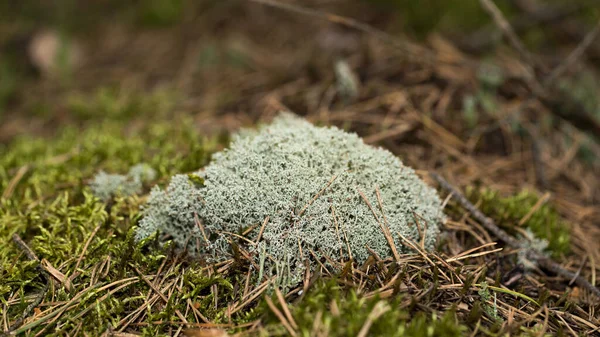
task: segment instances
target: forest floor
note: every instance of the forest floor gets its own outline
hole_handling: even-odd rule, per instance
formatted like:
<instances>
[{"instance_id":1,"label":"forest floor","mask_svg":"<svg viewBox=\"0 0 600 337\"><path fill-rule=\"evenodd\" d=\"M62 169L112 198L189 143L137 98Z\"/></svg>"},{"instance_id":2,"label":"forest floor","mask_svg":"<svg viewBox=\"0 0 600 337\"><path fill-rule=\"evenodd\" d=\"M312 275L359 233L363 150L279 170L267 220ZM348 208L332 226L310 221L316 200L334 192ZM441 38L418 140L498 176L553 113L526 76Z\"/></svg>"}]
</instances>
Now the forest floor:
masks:
<instances>
[{"instance_id":1,"label":"forest floor","mask_svg":"<svg viewBox=\"0 0 600 337\"><path fill-rule=\"evenodd\" d=\"M93 0L85 10L72 3L66 25L30 19L53 8L17 8L28 13L18 20L0 22L0 308L0 333L29 335L108 336L160 335L215 336L241 335L352 336L600 335L600 298L597 283L600 259L600 79L597 75L600 26L586 25L579 15L586 4L541 9L520 7L507 18L499 17L468 33L429 34L418 40L398 33L394 14L358 0L342 9L338 1L281 2L254 0L249 1L206 1L178 6L118 8ZM333 125L359 134L366 143L389 149L440 192L448 216L436 252L426 252L408 241L415 254L373 259L361 266L351 261L331 261L308 273L298 288L282 293L269 287L271 280L259 280L245 257L210 266L149 240L135 244L132 234L151 186L165 184L173 174L195 171L208 163L211 154L226 147L230 132L270 120L281 110L291 111L318 125ZM103 202L91 195L89 183L97 172L124 173L137 163L147 163L159 173L139 194ZM54 27L67 60L49 69L29 56L29 48L38 31ZM340 60L351 69L345 76L335 69ZM496 13L488 1L481 1L483 12ZM96 12L85 26L77 17ZM79 61L72 64L67 56L79 52ZM538 239L545 239L548 245L541 254ZM349 81L358 86L347 92Z\"/></svg>"}]
</instances>

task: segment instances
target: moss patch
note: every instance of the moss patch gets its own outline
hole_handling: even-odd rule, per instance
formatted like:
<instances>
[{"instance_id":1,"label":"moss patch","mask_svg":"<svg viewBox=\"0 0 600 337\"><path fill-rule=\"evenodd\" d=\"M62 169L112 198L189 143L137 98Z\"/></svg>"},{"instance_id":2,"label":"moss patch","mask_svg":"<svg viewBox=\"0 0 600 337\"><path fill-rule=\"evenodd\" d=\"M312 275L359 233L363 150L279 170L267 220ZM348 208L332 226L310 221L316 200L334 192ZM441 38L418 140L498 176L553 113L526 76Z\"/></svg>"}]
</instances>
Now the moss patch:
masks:
<instances>
[{"instance_id":1,"label":"moss patch","mask_svg":"<svg viewBox=\"0 0 600 337\"><path fill-rule=\"evenodd\" d=\"M570 251L570 233L568 224L564 221L550 203L544 203L531 212L540 199L535 193L525 190L513 196L505 197L500 196L497 191L486 189L478 191L474 189L471 189L466 192L472 202L478 203L480 210L493 219L497 224L515 234L515 227L519 226L524 229L529 229L537 238L546 240L548 243L548 249L554 257L566 254ZM519 222L527 216L529 217L520 226Z\"/></svg>"},{"instance_id":2,"label":"moss patch","mask_svg":"<svg viewBox=\"0 0 600 337\"><path fill-rule=\"evenodd\" d=\"M460 336L467 332L467 327L459 324L453 312L449 311L441 316L420 312L413 315L407 309L401 309L401 296L385 300L375 297L368 298L362 297L354 290L342 289L335 281L331 280L327 282L320 282L312 288L298 304L291 307L291 313L298 327L299 335L306 336L314 335L329 336L357 336L362 329L366 329L365 325L370 324L367 330L369 336L441 336ZM264 320L266 324L265 331L270 335L280 335L285 334L285 329L276 316L270 312ZM278 303L275 297L272 302Z\"/></svg>"},{"instance_id":3,"label":"moss patch","mask_svg":"<svg viewBox=\"0 0 600 337\"><path fill-rule=\"evenodd\" d=\"M10 238L15 234L20 235L42 261L42 267L49 271L59 271L53 277L45 301L67 305L67 313L49 319L53 323L33 319L19 331L73 331L80 322L86 331L102 333L111 325L116 326L130 312L143 305L150 288L139 275L151 279L167 256L168 248L153 249L151 254L144 247L152 243L152 239L135 246L132 239L133 227L139 218L139 209L145 198L141 194L102 202L91 194L88 182L99 169L114 173L126 173L129 167L140 162L148 163L157 173L154 183L177 172L191 171L208 162L211 153L222 147L216 139L198 134L187 120L150 123L134 131L112 122L101 123L83 131L73 128L63 129L53 140L23 137L0 149L0 226L0 300L0 315L6 315L9 322L14 321L46 283L36 268L37 262L28 260ZM226 289L231 287L203 273L203 282L184 283L183 287L193 287L172 298L182 305L188 305L180 298L215 282ZM186 279L200 273L200 267L187 266L186 270L180 262L168 272ZM147 313L149 321L173 314L175 305L166 305Z\"/></svg>"}]
</instances>

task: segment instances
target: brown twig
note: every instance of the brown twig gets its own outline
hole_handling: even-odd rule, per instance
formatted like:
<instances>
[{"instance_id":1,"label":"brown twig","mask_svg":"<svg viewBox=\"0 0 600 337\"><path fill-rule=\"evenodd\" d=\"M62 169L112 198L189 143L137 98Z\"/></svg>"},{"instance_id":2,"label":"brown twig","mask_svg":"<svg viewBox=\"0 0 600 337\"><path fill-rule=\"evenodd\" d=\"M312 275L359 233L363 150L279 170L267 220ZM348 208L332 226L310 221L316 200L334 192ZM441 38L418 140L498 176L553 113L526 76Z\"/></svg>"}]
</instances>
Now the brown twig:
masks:
<instances>
[{"instance_id":1,"label":"brown twig","mask_svg":"<svg viewBox=\"0 0 600 337\"><path fill-rule=\"evenodd\" d=\"M399 39L395 36L373 27L369 25L350 18L296 5L273 0L246 0L248 1L288 11L294 13L319 19L347 27L368 34L401 50L406 53L425 61L435 62L436 58L431 53L427 53L425 48L404 40Z\"/></svg>"},{"instance_id":2,"label":"brown twig","mask_svg":"<svg viewBox=\"0 0 600 337\"><path fill-rule=\"evenodd\" d=\"M537 68L537 63L532 56L527 50L516 34L509 22L506 19L500 10L492 0L479 0L483 7L490 15L496 24L507 38L510 43L518 52L531 69L527 69L530 80L536 91L542 88L537 81L535 73L535 69Z\"/></svg>"},{"instance_id":3,"label":"brown twig","mask_svg":"<svg viewBox=\"0 0 600 337\"><path fill-rule=\"evenodd\" d=\"M570 280L574 279L577 284L583 288L600 297L600 290L582 277L574 273L567 270L557 263L513 237L496 225L493 220L487 217L472 204L465 196L438 174L431 172L430 176L439 183L441 187L454 195L454 199L487 229L508 245L514 248L525 249L527 258L538 263L542 267L552 272L562 276Z\"/></svg>"},{"instance_id":4,"label":"brown twig","mask_svg":"<svg viewBox=\"0 0 600 337\"><path fill-rule=\"evenodd\" d=\"M453 194L453 198L456 200L476 219L489 231L493 233L497 237L509 245L516 248L523 248L523 244L495 225L494 221L485 215L475 206L460 192L443 178L439 175L435 173L430 173L430 175L435 181L439 183L442 188Z\"/></svg>"},{"instance_id":5,"label":"brown twig","mask_svg":"<svg viewBox=\"0 0 600 337\"><path fill-rule=\"evenodd\" d=\"M564 61L556 67L544 81L544 86L547 86L553 83L581 57L592 44L596 39L600 33L600 19L595 27L590 31L589 31L578 45L568 56Z\"/></svg>"}]
</instances>

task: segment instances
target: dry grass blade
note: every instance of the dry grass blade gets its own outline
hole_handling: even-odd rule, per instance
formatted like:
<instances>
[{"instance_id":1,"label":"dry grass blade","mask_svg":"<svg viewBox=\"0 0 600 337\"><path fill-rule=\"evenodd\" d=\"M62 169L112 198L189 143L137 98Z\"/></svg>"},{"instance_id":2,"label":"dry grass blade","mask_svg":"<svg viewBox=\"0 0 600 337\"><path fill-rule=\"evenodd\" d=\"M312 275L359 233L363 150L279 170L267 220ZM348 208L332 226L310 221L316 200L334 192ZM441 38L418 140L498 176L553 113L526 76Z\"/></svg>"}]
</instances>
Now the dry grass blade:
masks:
<instances>
[{"instance_id":1,"label":"dry grass blade","mask_svg":"<svg viewBox=\"0 0 600 337\"><path fill-rule=\"evenodd\" d=\"M398 235L406 245L410 248L414 250L420 255L433 267L437 267L437 265L428 257L426 252L420 249L419 245L418 245L411 240L407 238L403 235L401 233L397 233ZM444 271L440 269L440 274L444 276L447 280L451 279L446 275Z\"/></svg>"},{"instance_id":2,"label":"dry grass blade","mask_svg":"<svg viewBox=\"0 0 600 337\"><path fill-rule=\"evenodd\" d=\"M279 302L283 309L283 311L288 321L292 327L296 330L298 329L298 326L293 318L293 317L290 311L283 295L279 289L280 288L275 288L275 292Z\"/></svg>"},{"instance_id":3,"label":"dry grass blade","mask_svg":"<svg viewBox=\"0 0 600 337\"><path fill-rule=\"evenodd\" d=\"M468 255L478 250L480 250L488 247L492 247L496 245L498 243L494 242L491 242L472 248L461 253L455 255L454 257L450 258L450 260L452 259L456 259L466 255Z\"/></svg>"},{"instance_id":4,"label":"dry grass blade","mask_svg":"<svg viewBox=\"0 0 600 337\"><path fill-rule=\"evenodd\" d=\"M346 231L344 227L341 227L343 235L344 235L344 239L346 246L348 254L348 256L352 261L353 257L352 252L349 242L348 237ZM336 209L333 205L332 207L332 216L334 219L334 224L337 226L335 227L339 227L336 214Z\"/></svg>"},{"instance_id":5,"label":"dry grass blade","mask_svg":"<svg viewBox=\"0 0 600 337\"><path fill-rule=\"evenodd\" d=\"M289 333L292 336L297 336L297 333L292 327L288 321L275 305L269 297L265 297L265 300L267 304L271 310L276 316L280 321L281 323Z\"/></svg>"},{"instance_id":6,"label":"dry grass blade","mask_svg":"<svg viewBox=\"0 0 600 337\"><path fill-rule=\"evenodd\" d=\"M323 194L326 189L330 187L332 183L336 180L337 176L338 175L334 175L328 182L325 187L322 188L308 203L304 206L300 212L299 211L298 217L301 217L309 206L313 203Z\"/></svg>"},{"instance_id":7,"label":"dry grass blade","mask_svg":"<svg viewBox=\"0 0 600 337\"><path fill-rule=\"evenodd\" d=\"M357 190L359 194L371 211L374 217L378 223L385 237L388 244L394 253L394 257L398 260L399 260L399 256L392 236L387 226L382 223L374 209L364 193L359 189L357 189ZM383 207L382 210L383 212Z\"/></svg>"},{"instance_id":8,"label":"dry grass blade","mask_svg":"<svg viewBox=\"0 0 600 337\"><path fill-rule=\"evenodd\" d=\"M240 310L260 296L268 287L271 283L272 279L269 279L264 282L256 288L245 297L238 301L232 304L232 308L230 311L231 314L233 314ZM241 304L238 302L242 302Z\"/></svg>"},{"instance_id":9,"label":"dry grass blade","mask_svg":"<svg viewBox=\"0 0 600 337\"><path fill-rule=\"evenodd\" d=\"M196 224L200 230L203 238L206 244L209 244L209 241L205 231L204 227L197 214L195 212L194 214L194 220Z\"/></svg>"},{"instance_id":10,"label":"dry grass blade","mask_svg":"<svg viewBox=\"0 0 600 337\"><path fill-rule=\"evenodd\" d=\"M84 257L86 252L87 252L89 245L96 234L101 227L101 223L94 228L94 229L92 233L86 242L79 257L75 266L74 270L77 270Z\"/></svg>"},{"instance_id":11,"label":"dry grass blade","mask_svg":"<svg viewBox=\"0 0 600 337\"><path fill-rule=\"evenodd\" d=\"M12 195L16 187L19 182L27 172L29 169L29 165L25 165L19 168L19 169L6 188L2 195L2 199L6 199L5 200L9 199Z\"/></svg>"},{"instance_id":12,"label":"dry grass blade","mask_svg":"<svg viewBox=\"0 0 600 337\"><path fill-rule=\"evenodd\" d=\"M51 275L61 283L63 284L66 290L70 292L72 289L72 285L68 277L67 277L61 272L51 265L46 259L42 259L41 262L41 266Z\"/></svg>"},{"instance_id":13,"label":"dry grass blade","mask_svg":"<svg viewBox=\"0 0 600 337\"><path fill-rule=\"evenodd\" d=\"M530 210L518 223L519 226L523 226L539 208L545 204L549 199L551 195L549 192L546 192L536 203Z\"/></svg>"},{"instance_id":14,"label":"dry grass blade","mask_svg":"<svg viewBox=\"0 0 600 337\"><path fill-rule=\"evenodd\" d=\"M265 228L269 220L269 216L267 216L264 221L259 231L259 233L254 243L255 243L256 246L259 242L261 238Z\"/></svg>"},{"instance_id":15,"label":"dry grass blade","mask_svg":"<svg viewBox=\"0 0 600 337\"><path fill-rule=\"evenodd\" d=\"M135 266L131 265L131 266L148 286L167 304L169 303L169 299L145 276ZM188 322L184 315L177 309L175 311L176 314L182 322L187 324Z\"/></svg>"},{"instance_id":16,"label":"dry grass blade","mask_svg":"<svg viewBox=\"0 0 600 337\"><path fill-rule=\"evenodd\" d=\"M19 330L18 329L23 323L26 318L30 316L33 311L37 306L41 304L48 291L50 287L51 280L46 270L44 270L39 264L36 268L40 273L40 275L44 278L45 282L44 288L42 290L30 304L24 309L22 314L20 318L15 321L8 329L8 334ZM21 238L18 234L13 234L12 238L13 240L25 254L30 260L39 262L39 258L36 255L31 249Z\"/></svg>"},{"instance_id":17,"label":"dry grass blade","mask_svg":"<svg viewBox=\"0 0 600 337\"><path fill-rule=\"evenodd\" d=\"M483 256L485 255L494 253L499 252L503 250L503 248L496 248L498 249L471 254L463 255L459 257L455 257L445 260L447 263L450 262L462 260L470 258Z\"/></svg>"},{"instance_id":18,"label":"dry grass blade","mask_svg":"<svg viewBox=\"0 0 600 337\"><path fill-rule=\"evenodd\" d=\"M384 301L379 301L374 307L371 312L368 316L367 319L359 332L357 336L360 337L366 337L370 328L374 321L380 317L387 312L391 310L390 306Z\"/></svg>"},{"instance_id":19,"label":"dry grass blade","mask_svg":"<svg viewBox=\"0 0 600 337\"><path fill-rule=\"evenodd\" d=\"M209 328L207 329L185 329L183 330L183 334L187 337L226 337L231 336L226 332L228 331L221 329L217 329Z\"/></svg>"},{"instance_id":20,"label":"dry grass blade","mask_svg":"<svg viewBox=\"0 0 600 337\"><path fill-rule=\"evenodd\" d=\"M379 206L383 217L385 226L381 226L387 241L390 246L391 249L395 259L398 261L400 260L399 254L397 250L397 248L393 240L391 233L389 229L389 225L387 219L385 215L383 206L383 202L379 188L380 187L376 187L376 194L378 201ZM366 198L365 198L364 194L361 193L361 195L366 202L367 202Z\"/></svg>"}]
</instances>

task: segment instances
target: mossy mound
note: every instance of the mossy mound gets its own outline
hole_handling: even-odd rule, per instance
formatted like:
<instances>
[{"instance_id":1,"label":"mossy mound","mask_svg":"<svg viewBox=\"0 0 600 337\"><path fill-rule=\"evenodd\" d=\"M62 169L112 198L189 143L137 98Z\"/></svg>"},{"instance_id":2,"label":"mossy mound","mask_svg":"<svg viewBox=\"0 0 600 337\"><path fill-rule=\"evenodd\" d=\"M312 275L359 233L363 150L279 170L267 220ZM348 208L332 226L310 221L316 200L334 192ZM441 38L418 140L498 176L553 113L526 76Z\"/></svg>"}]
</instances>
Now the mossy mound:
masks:
<instances>
[{"instance_id":1,"label":"mossy mound","mask_svg":"<svg viewBox=\"0 0 600 337\"><path fill-rule=\"evenodd\" d=\"M549 203L538 204L537 209L533 209L540 200L536 194L530 191L524 190L514 196L504 197L500 196L497 191L486 189L479 191L472 189L468 191L469 198L474 202L478 204L480 209L488 216L494 219L496 223L510 232L516 234L515 227L519 227L530 230L536 238L544 240L548 243L547 250L555 257L559 257L566 254L570 251L570 232L568 224L564 221L553 207Z\"/></svg>"},{"instance_id":2,"label":"mossy mound","mask_svg":"<svg viewBox=\"0 0 600 337\"><path fill-rule=\"evenodd\" d=\"M282 114L270 125L260 128L257 132L247 131L235 136L230 148L215 155L213 162L202 171L197 172L198 181L193 182L185 175L175 176L166 190L153 189L138 231L138 239L146 238L157 230L173 238L178 245L193 253L208 254L217 259L225 259L229 254L229 241L238 239L230 233L241 233L253 226L244 243L255 256L261 275L277 275L282 283L288 285L301 280L307 259L316 265L316 260L329 257L339 261L353 258L359 263L364 263L373 252L383 258L392 257L393 247L401 253L408 253L409 249L403 243L401 237L421 243L429 250L434 248L443 214L440 201L435 190L427 186L414 172L388 151L366 145L357 135L344 132L334 127L320 128L290 114Z\"/></svg>"}]
</instances>

